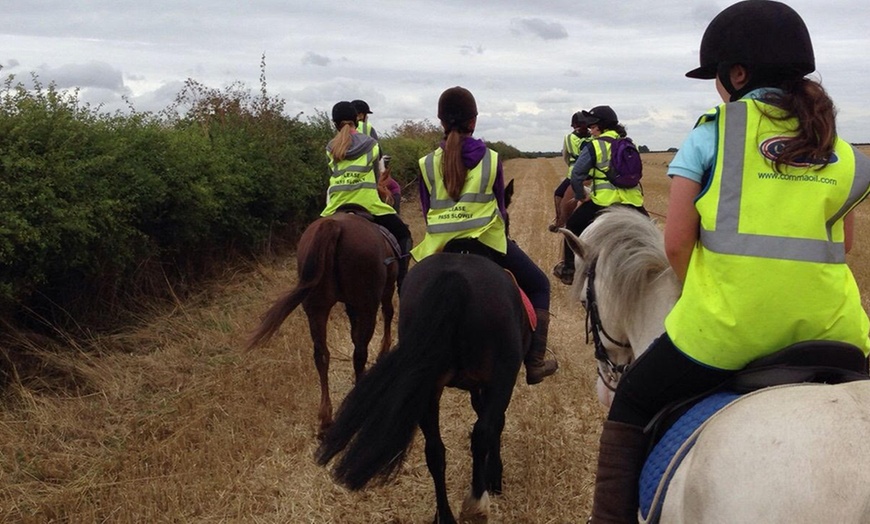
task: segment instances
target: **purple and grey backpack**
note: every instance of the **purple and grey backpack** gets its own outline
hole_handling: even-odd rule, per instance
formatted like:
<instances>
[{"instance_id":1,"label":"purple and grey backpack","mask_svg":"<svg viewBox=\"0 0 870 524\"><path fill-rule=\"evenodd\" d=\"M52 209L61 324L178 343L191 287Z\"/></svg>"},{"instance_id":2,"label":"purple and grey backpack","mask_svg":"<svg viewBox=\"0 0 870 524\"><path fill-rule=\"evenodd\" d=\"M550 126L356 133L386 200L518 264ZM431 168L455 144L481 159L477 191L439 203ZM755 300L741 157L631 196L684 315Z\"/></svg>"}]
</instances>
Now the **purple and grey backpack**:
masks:
<instances>
[{"instance_id":1,"label":"purple and grey backpack","mask_svg":"<svg viewBox=\"0 0 870 524\"><path fill-rule=\"evenodd\" d=\"M599 140L603 140L611 144L610 152L611 154L609 168L605 173L608 180L615 186L619 188L634 188L639 184L642 177L642 163L639 152L632 140L626 137L622 138L599 137Z\"/></svg>"}]
</instances>

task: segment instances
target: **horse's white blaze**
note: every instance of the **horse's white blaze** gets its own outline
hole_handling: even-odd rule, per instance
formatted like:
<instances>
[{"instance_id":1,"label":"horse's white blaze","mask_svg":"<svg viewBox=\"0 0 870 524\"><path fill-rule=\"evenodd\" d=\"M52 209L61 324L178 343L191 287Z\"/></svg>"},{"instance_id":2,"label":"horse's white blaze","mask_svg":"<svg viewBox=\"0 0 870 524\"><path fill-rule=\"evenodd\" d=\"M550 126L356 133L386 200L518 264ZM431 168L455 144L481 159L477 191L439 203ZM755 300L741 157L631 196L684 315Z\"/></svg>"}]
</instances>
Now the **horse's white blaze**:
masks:
<instances>
[{"instance_id":1,"label":"horse's white blaze","mask_svg":"<svg viewBox=\"0 0 870 524\"><path fill-rule=\"evenodd\" d=\"M475 498L470 490L462 503L461 515L465 517L487 517L489 513L490 500L488 491L485 491L479 499Z\"/></svg>"}]
</instances>

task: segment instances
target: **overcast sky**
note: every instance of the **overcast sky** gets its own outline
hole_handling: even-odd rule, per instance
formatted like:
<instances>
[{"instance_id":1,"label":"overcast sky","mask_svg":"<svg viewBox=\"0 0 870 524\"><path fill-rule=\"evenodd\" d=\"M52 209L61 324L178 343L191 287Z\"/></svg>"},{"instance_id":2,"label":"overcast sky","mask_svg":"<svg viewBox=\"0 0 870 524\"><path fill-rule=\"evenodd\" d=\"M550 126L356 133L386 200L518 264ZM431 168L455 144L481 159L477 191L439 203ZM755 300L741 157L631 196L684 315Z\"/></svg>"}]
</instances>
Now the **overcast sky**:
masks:
<instances>
[{"instance_id":1,"label":"overcast sky","mask_svg":"<svg viewBox=\"0 0 870 524\"><path fill-rule=\"evenodd\" d=\"M112 111L126 107L124 96L140 111L158 111L170 105L188 77L218 90L238 80L254 91L259 90L260 58L265 52L268 92L285 100L288 115L328 111L337 100L366 99L374 112L369 120L382 135L404 119L436 121L437 96L446 88L460 84L475 93L480 114L475 135L493 141L504 141L526 151L558 151L574 111L604 104L612 106L636 142L656 150L679 146L699 115L719 102L713 82L687 79L683 73L697 66L699 42L709 21L732 1L678 0L599 2L548 0L394 0L344 2L312 0L30 0L19 2L6 1L0 19L0 75L27 80L34 71L45 85L52 80L61 88L80 88L80 99ZM814 42L818 75L839 109L838 123L841 136L852 142L870 142L870 3L866 0L794 0L788 3L804 17Z\"/></svg>"}]
</instances>

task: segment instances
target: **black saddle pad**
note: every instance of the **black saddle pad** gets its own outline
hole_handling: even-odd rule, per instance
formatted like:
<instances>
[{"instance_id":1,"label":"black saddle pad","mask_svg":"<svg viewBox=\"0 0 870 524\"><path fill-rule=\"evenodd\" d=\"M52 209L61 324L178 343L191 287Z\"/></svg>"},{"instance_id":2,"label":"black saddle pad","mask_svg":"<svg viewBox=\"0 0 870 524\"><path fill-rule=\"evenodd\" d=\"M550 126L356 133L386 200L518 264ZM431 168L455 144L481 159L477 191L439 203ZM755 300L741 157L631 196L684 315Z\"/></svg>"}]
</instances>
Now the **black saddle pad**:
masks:
<instances>
[{"instance_id":1,"label":"black saddle pad","mask_svg":"<svg viewBox=\"0 0 870 524\"><path fill-rule=\"evenodd\" d=\"M746 393L766 387L785 384L806 382L836 384L858 380L870 379L868 375L868 361L861 349L850 344L836 341L826 341L814 340L794 344L765 357L758 359L736 374L728 383L727 388L739 393Z\"/></svg>"}]
</instances>

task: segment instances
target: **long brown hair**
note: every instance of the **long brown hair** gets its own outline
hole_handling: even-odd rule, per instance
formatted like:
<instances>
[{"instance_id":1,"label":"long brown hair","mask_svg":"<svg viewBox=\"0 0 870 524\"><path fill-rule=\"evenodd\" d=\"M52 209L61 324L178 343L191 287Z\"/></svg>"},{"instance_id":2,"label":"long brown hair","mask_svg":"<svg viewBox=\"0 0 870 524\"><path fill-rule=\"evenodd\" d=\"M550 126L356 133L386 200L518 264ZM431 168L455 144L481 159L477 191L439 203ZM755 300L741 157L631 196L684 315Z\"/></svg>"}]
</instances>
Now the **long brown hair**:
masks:
<instances>
[{"instance_id":1,"label":"long brown hair","mask_svg":"<svg viewBox=\"0 0 870 524\"><path fill-rule=\"evenodd\" d=\"M345 159L348 149L352 143L352 132L355 128L355 122L351 121L342 121L335 124L338 131L332 141L331 152L335 161L341 161Z\"/></svg>"},{"instance_id":2,"label":"long brown hair","mask_svg":"<svg viewBox=\"0 0 870 524\"><path fill-rule=\"evenodd\" d=\"M445 142L443 149L444 153L442 159L442 171L445 187L452 200L458 201L467 176L467 170L462 158L462 142L464 137L471 133L467 130L467 122L461 125L453 127L446 133Z\"/></svg>"},{"instance_id":3,"label":"long brown hair","mask_svg":"<svg viewBox=\"0 0 870 524\"><path fill-rule=\"evenodd\" d=\"M446 190L453 201L458 201L467 177L467 171L462 158L462 146L464 137L469 136L473 133L475 120L478 113L475 99L469 90L460 86L455 86L444 91L439 98L438 105L438 117L445 132L444 151L441 162L442 174Z\"/></svg>"},{"instance_id":4,"label":"long brown hair","mask_svg":"<svg viewBox=\"0 0 870 524\"><path fill-rule=\"evenodd\" d=\"M783 92L773 92L766 96L765 100L784 110L784 114L772 115L766 112L765 115L775 120L798 119L797 135L791 140L787 141L781 153L775 162L775 169L780 172L784 165L803 164L810 161L816 164L819 170L829 163L833 152L836 135L836 110L832 100L820 83L808 78L801 77L784 81L780 86Z\"/></svg>"}]
</instances>

